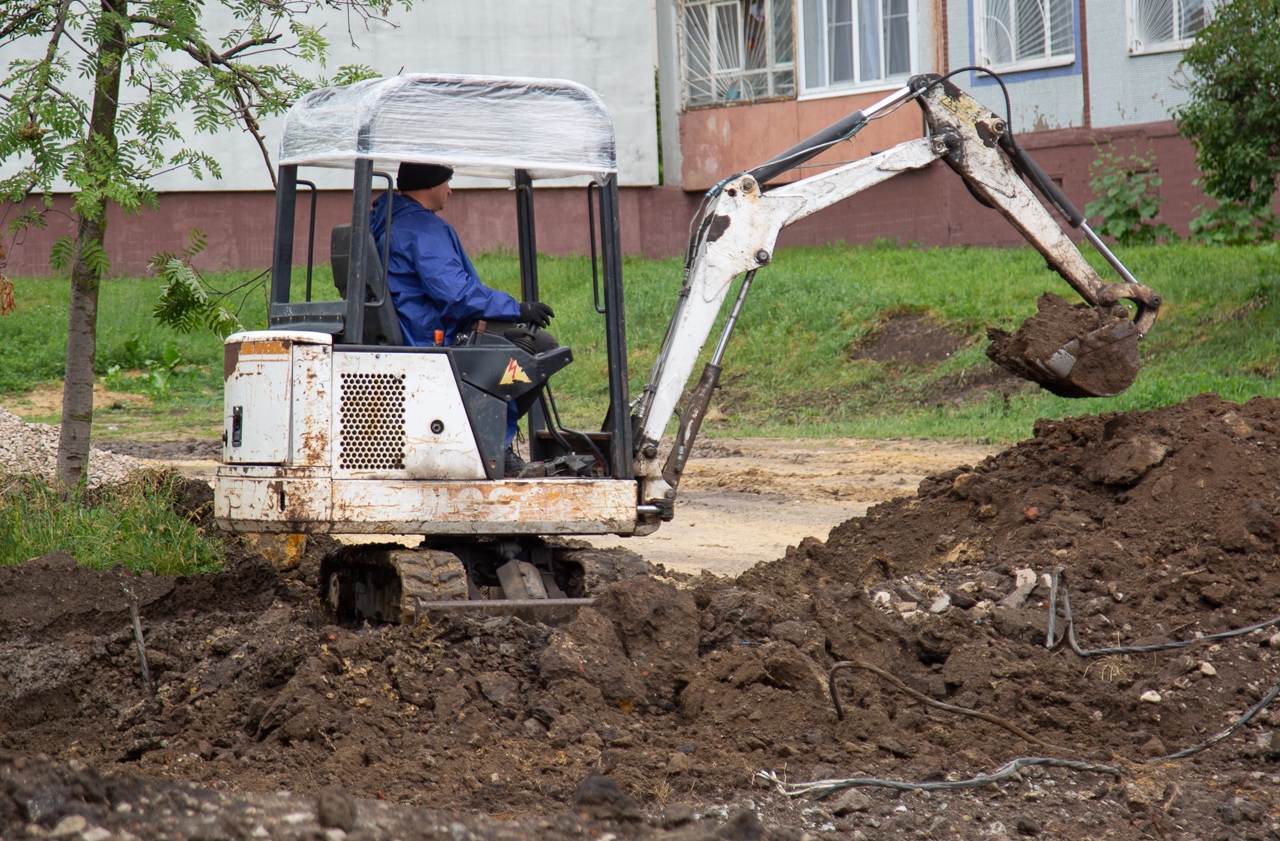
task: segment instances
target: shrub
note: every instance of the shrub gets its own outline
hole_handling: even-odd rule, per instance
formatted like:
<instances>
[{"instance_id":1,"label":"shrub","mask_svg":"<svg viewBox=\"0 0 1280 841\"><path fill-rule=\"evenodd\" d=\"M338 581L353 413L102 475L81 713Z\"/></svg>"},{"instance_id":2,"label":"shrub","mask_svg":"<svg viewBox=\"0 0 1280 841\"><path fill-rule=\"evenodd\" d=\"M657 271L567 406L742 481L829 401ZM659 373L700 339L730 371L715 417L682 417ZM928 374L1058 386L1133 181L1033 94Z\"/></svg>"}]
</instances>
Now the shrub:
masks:
<instances>
[{"instance_id":1,"label":"shrub","mask_svg":"<svg viewBox=\"0 0 1280 841\"><path fill-rule=\"evenodd\" d=\"M1148 221L1157 216L1162 201L1157 192L1162 180L1155 168L1154 155L1149 148L1146 157L1135 152L1123 158L1109 140L1106 149L1098 148L1098 156L1090 167L1090 187L1098 198L1086 205L1085 216L1101 218L1101 223L1096 227L1099 234L1111 237L1118 244L1124 246L1151 244L1161 241L1174 241L1176 237L1169 225L1163 222L1154 224Z\"/></svg>"},{"instance_id":2,"label":"shrub","mask_svg":"<svg viewBox=\"0 0 1280 841\"><path fill-rule=\"evenodd\" d=\"M1268 208L1257 210L1243 204L1232 202L1224 202L1215 207L1204 209L1199 216L1190 222L1191 239L1214 245L1247 245L1267 243L1274 239L1278 226L1277 216Z\"/></svg>"}]
</instances>

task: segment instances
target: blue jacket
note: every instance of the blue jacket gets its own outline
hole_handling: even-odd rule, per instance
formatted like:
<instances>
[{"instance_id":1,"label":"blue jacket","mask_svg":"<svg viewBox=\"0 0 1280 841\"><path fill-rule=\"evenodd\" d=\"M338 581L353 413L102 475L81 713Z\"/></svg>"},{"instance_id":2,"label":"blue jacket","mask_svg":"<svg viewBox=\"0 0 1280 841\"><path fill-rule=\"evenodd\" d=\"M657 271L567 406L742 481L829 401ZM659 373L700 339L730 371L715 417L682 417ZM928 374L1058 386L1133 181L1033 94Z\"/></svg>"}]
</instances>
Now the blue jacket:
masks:
<instances>
[{"instance_id":1,"label":"blue jacket","mask_svg":"<svg viewBox=\"0 0 1280 841\"><path fill-rule=\"evenodd\" d=\"M394 195L391 248L388 263L387 280L406 342L414 346L434 345L434 331L443 330L446 344L450 344L478 318L519 322L520 305L512 295L483 286L453 227L413 199L384 192L373 204L370 219L380 258L384 252L387 198Z\"/></svg>"}]
</instances>

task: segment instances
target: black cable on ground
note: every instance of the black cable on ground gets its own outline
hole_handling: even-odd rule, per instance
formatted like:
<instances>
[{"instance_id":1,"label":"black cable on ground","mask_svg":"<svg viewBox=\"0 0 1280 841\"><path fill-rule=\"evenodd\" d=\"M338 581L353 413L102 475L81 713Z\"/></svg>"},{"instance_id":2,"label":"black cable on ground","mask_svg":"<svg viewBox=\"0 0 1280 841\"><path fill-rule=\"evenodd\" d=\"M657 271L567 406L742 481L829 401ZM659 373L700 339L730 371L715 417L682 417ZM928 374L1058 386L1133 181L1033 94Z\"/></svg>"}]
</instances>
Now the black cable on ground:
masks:
<instances>
[{"instance_id":1,"label":"black cable on ground","mask_svg":"<svg viewBox=\"0 0 1280 841\"><path fill-rule=\"evenodd\" d=\"M1194 639L1170 641L1146 645L1118 646L1086 650L1080 647L1075 634L1074 617L1067 588L1061 582L1065 575L1065 567L1056 568L1050 580L1049 612L1045 646L1049 651L1058 650L1064 643L1077 655L1085 658L1121 654L1145 653L1181 649L1208 642L1233 638L1280 624L1280 617L1252 625L1212 634L1197 635ZM910 688L899 679L876 667L856 661L841 661L832 667L828 676L828 689L839 720L844 718L835 683L835 673L842 668L860 668L881 676L923 703L949 712L978 718L997 725L1022 738L1045 746L1052 747L1007 721L987 713L938 701ZM1173 753L1145 760L1149 763L1187 758L1201 752L1234 734L1270 705L1280 694L1280 679L1260 700L1233 723L1198 744ZM839 787L858 785L879 785L892 788L929 790L928 786L957 787L950 784L914 784L872 779L856 778ZM1084 766L1088 764L1040 758L1014 760L990 779L999 779L1016 771L1019 763L1060 765L1064 767ZM1056 620L1060 593L1066 626L1061 637L1057 636ZM820 786L838 781L821 781L820 783L797 784L791 787ZM990 777L977 777L976 785L986 784ZM759 775L784 785L765 771ZM835 787L816 796L823 796Z\"/></svg>"},{"instance_id":2,"label":"black cable on ground","mask_svg":"<svg viewBox=\"0 0 1280 841\"><path fill-rule=\"evenodd\" d=\"M978 718L998 726L1026 741L1051 750L1069 753L1075 753L1071 749L1048 743L1032 735L1011 722L989 713L938 701L910 687L895 676L873 665L857 661L842 661L833 665L828 674L828 688L839 720L843 720L844 713L835 684L836 673L841 669L855 668L871 672L885 680L922 703L952 713Z\"/></svg>"},{"instance_id":3,"label":"black cable on ground","mask_svg":"<svg viewBox=\"0 0 1280 841\"><path fill-rule=\"evenodd\" d=\"M1053 651L1066 642L1074 653L1082 657L1092 657L1116 654L1141 653L1185 648L1203 643L1236 637L1269 627L1280 625L1280 616L1254 625L1212 634L1198 635L1192 640L1174 641L1138 646L1121 646L1084 650L1080 648L1075 635L1074 622L1069 593L1059 582L1066 570L1061 566L1054 570L1050 583L1049 612L1046 639L1046 648ZM1056 624L1059 591L1061 592L1066 628L1061 638L1056 638Z\"/></svg>"},{"instance_id":4,"label":"black cable on ground","mask_svg":"<svg viewBox=\"0 0 1280 841\"><path fill-rule=\"evenodd\" d=\"M1146 760L1152 762L1186 758L1202 751L1233 734L1247 723L1270 704L1280 693L1280 682L1277 682L1271 689L1256 705L1241 716L1234 724L1196 745L1174 753Z\"/></svg>"},{"instance_id":5,"label":"black cable on ground","mask_svg":"<svg viewBox=\"0 0 1280 841\"><path fill-rule=\"evenodd\" d=\"M1060 580L1066 573L1062 566L1055 569L1050 581L1049 612L1046 637L1046 648L1052 651L1060 647L1065 642L1075 654L1085 658L1117 654L1144 653L1185 648L1204 643L1241 636L1259 630L1280 625L1280 617L1252 625L1213 634L1197 635L1194 639L1137 646L1122 646L1085 650L1080 647L1076 638L1069 592L1065 586L1060 586ZM1185 758L1198 753L1231 736L1265 709L1280 693L1280 681L1277 681L1258 703L1231 725L1198 744L1177 752L1146 760L1154 762ZM1066 626L1062 637L1055 639L1059 591L1061 595Z\"/></svg>"}]
</instances>

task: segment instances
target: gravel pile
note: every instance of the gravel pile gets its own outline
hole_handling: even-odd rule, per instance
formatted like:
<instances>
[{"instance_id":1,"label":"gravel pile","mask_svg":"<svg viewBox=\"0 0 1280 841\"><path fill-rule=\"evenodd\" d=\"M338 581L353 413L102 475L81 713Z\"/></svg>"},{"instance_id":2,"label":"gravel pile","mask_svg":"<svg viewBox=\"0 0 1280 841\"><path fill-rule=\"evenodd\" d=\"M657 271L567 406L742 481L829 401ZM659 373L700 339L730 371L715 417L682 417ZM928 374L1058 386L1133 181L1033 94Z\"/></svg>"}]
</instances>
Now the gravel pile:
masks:
<instances>
[{"instance_id":1,"label":"gravel pile","mask_svg":"<svg viewBox=\"0 0 1280 841\"><path fill-rule=\"evenodd\" d=\"M0 474L15 475L33 475L50 482L56 480L59 426L25 422L19 417L0 408ZM138 459L101 450L94 448L90 455L89 487L122 482L132 473L144 467L145 463Z\"/></svg>"}]
</instances>

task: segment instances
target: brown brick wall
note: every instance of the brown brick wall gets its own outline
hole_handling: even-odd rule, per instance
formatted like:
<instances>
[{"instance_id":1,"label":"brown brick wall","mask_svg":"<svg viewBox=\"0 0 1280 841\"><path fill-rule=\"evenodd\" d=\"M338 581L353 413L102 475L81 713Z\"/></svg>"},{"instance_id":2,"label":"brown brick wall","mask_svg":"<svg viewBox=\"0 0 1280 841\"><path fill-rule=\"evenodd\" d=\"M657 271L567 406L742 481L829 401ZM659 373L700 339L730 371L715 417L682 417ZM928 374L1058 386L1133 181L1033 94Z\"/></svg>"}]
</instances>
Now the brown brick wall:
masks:
<instances>
[{"instance_id":1,"label":"brown brick wall","mask_svg":"<svg viewBox=\"0 0 1280 841\"><path fill-rule=\"evenodd\" d=\"M976 204L961 180L939 162L922 171L904 174L784 230L781 245L819 244L835 241L863 243L885 238L925 245L1012 246L1023 241L998 213ZM268 192L210 193L167 194L161 196L161 211L125 216L117 210L109 214L107 241L114 274L137 275L156 251L180 251L191 228L203 229L210 243L196 264L204 271L226 268L266 269L270 263L274 195ZM624 253L651 258L683 254L689 220L702 195L672 187L623 189L620 208ZM1156 123L1097 134L1100 143L1110 134L1120 153L1153 151L1163 180L1161 218L1182 235L1204 197L1193 183L1198 176L1191 145L1177 135L1172 123ZM456 226L469 251L516 247L514 194L506 190L457 191L444 215ZM1020 141L1081 208L1092 198L1088 187L1090 163L1096 158L1093 135L1083 129L1021 135ZM582 190L543 190L537 200L538 251L551 254L588 253L586 199ZM3 241L9 252L5 273L11 276L47 275L50 246L57 237L74 234L67 197L58 197L59 213L50 214L46 230L27 232L18 243L8 236ZM316 227L322 232L349 219L349 194L329 192L319 194ZM327 260L328 236L320 235L317 244L316 262ZM294 261L303 263L306 255L299 250ZM297 241L304 242L305 230L300 227ZM307 215L302 201L298 217Z\"/></svg>"}]
</instances>

